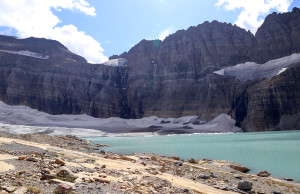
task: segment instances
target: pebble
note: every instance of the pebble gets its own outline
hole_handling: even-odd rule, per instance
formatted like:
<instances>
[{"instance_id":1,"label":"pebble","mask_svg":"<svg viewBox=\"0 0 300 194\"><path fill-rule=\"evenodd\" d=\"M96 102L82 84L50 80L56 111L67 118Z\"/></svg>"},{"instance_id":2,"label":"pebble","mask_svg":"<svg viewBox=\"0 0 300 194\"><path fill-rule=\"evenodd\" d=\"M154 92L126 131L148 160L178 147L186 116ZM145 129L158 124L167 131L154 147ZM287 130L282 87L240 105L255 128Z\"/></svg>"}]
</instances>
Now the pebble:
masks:
<instances>
[{"instance_id":1,"label":"pebble","mask_svg":"<svg viewBox=\"0 0 300 194\"><path fill-rule=\"evenodd\" d=\"M257 173L257 176L264 177L268 177L272 174L267 171L261 171Z\"/></svg>"},{"instance_id":2,"label":"pebble","mask_svg":"<svg viewBox=\"0 0 300 194\"><path fill-rule=\"evenodd\" d=\"M57 164L59 164L63 166L66 164L65 162L59 159L56 159L55 162Z\"/></svg>"},{"instance_id":3,"label":"pebble","mask_svg":"<svg viewBox=\"0 0 300 194\"><path fill-rule=\"evenodd\" d=\"M17 159L20 160L24 160L28 157L26 156L21 156Z\"/></svg>"},{"instance_id":4,"label":"pebble","mask_svg":"<svg viewBox=\"0 0 300 194\"><path fill-rule=\"evenodd\" d=\"M39 161L35 158L31 157L30 157L26 159L26 161L37 162Z\"/></svg>"},{"instance_id":5,"label":"pebble","mask_svg":"<svg viewBox=\"0 0 300 194\"><path fill-rule=\"evenodd\" d=\"M182 166L183 165L182 162L174 162L174 165L177 166Z\"/></svg>"},{"instance_id":6,"label":"pebble","mask_svg":"<svg viewBox=\"0 0 300 194\"><path fill-rule=\"evenodd\" d=\"M203 174L200 174L200 176L199 174L197 178L200 179L209 179L211 177Z\"/></svg>"},{"instance_id":7,"label":"pebble","mask_svg":"<svg viewBox=\"0 0 300 194\"><path fill-rule=\"evenodd\" d=\"M239 175L235 174L234 177L234 178L238 179L242 179L243 178Z\"/></svg>"}]
</instances>

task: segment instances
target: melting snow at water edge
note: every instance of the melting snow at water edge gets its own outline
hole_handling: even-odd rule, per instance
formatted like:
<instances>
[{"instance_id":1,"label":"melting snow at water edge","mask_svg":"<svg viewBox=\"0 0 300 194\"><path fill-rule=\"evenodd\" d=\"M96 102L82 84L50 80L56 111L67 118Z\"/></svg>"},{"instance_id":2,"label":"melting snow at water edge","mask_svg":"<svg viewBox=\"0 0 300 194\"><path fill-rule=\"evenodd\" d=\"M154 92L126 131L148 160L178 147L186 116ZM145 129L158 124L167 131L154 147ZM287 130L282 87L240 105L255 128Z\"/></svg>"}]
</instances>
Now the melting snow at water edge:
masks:
<instances>
[{"instance_id":1,"label":"melting snow at water edge","mask_svg":"<svg viewBox=\"0 0 300 194\"><path fill-rule=\"evenodd\" d=\"M0 131L15 133L31 133L42 132L54 135L64 135L69 134L79 136L111 136L130 133L130 136L141 135L146 135L167 134L176 131L183 133L213 133L236 132L242 131L241 129L235 126L235 121L228 115L222 114L208 122L202 121L196 116L189 116L177 118L159 118L155 116L142 118L143 119L125 119L113 117L109 118L95 118L85 114L79 115L53 115L23 106L10 106L0 101Z\"/></svg>"}]
</instances>

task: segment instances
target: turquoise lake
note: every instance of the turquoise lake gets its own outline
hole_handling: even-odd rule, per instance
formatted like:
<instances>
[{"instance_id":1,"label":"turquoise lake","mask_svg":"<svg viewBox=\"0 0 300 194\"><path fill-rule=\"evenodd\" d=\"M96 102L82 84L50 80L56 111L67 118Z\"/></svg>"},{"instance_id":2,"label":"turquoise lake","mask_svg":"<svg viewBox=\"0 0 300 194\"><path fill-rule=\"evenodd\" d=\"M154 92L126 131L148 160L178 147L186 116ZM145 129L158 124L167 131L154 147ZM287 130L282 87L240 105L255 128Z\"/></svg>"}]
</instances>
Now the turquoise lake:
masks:
<instances>
[{"instance_id":1,"label":"turquoise lake","mask_svg":"<svg viewBox=\"0 0 300 194\"><path fill-rule=\"evenodd\" d=\"M96 143L107 144L112 146L104 149L104 150L123 154L142 153L153 153L168 156L178 156L184 159L194 158L198 160L202 158L234 161L251 169L250 173L256 173L261 170L266 170L271 172L271 176L281 178L292 178L299 181L300 179L300 131L283 131L279 132L240 133L222 134L209 134L199 135L195 134L191 135L171 135L161 136L139 137L94 137L84 138Z\"/></svg>"}]
</instances>

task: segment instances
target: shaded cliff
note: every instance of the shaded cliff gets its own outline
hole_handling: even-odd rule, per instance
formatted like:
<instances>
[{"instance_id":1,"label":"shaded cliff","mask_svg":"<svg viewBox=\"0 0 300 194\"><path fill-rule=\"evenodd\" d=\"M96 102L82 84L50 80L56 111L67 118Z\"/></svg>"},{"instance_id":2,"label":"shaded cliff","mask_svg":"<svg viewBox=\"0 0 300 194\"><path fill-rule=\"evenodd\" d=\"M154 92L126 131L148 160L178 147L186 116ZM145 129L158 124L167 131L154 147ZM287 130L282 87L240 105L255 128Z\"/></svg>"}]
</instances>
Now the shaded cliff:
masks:
<instances>
[{"instance_id":1,"label":"shaded cliff","mask_svg":"<svg viewBox=\"0 0 300 194\"><path fill-rule=\"evenodd\" d=\"M143 40L127 52L120 55L111 57L111 59L122 58L127 61L125 66L110 66L114 61L104 64L88 64L85 59L72 53L65 47L56 41L32 38L24 39L17 39L12 37L0 36L0 100L10 104L23 104L53 114L80 114L84 113L97 117L105 117L140 118L145 116L176 117L191 115L198 115L203 119L209 120L222 113L229 114L237 120L237 125L248 131L295 129L299 129L300 99L299 65L294 65L281 74L270 79L263 79L240 82L235 77L218 75L213 72L222 68L250 61L261 63L274 59L300 52L300 10L296 7L293 12L280 14L274 13L268 16L263 24L258 30L255 36L248 32L234 25L214 21L204 23L186 30L181 30L169 36L163 41L155 40L151 41Z\"/></svg>"}]
</instances>

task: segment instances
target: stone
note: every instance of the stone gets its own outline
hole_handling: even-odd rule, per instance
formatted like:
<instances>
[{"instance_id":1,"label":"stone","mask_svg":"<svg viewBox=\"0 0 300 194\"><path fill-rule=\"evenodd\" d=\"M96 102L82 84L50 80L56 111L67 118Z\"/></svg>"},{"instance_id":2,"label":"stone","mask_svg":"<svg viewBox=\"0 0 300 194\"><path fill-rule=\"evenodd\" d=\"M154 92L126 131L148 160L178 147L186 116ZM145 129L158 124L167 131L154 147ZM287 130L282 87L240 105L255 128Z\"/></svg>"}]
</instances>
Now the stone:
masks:
<instances>
[{"instance_id":1,"label":"stone","mask_svg":"<svg viewBox=\"0 0 300 194\"><path fill-rule=\"evenodd\" d=\"M184 165L181 163L183 162L174 162L174 165L179 167L180 166Z\"/></svg>"},{"instance_id":2,"label":"stone","mask_svg":"<svg viewBox=\"0 0 300 194\"><path fill-rule=\"evenodd\" d=\"M128 157L124 156L119 157L123 160L130 161L132 161L132 159Z\"/></svg>"},{"instance_id":3,"label":"stone","mask_svg":"<svg viewBox=\"0 0 300 194\"><path fill-rule=\"evenodd\" d=\"M144 166L148 165L144 162L142 162L140 163Z\"/></svg>"},{"instance_id":4,"label":"stone","mask_svg":"<svg viewBox=\"0 0 300 194\"><path fill-rule=\"evenodd\" d=\"M31 157L30 157L26 159L26 161L37 162L39 161L35 158Z\"/></svg>"},{"instance_id":5,"label":"stone","mask_svg":"<svg viewBox=\"0 0 300 194\"><path fill-rule=\"evenodd\" d=\"M210 159L200 159L198 163L199 165L203 165L208 163L212 163L214 161Z\"/></svg>"},{"instance_id":6,"label":"stone","mask_svg":"<svg viewBox=\"0 0 300 194\"><path fill-rule=\"evenodd\" d=\"M108 180L107 180L99 178L95 178L95 182L96 181L100 183L110 183L112 181Z\"/></svg>"},{"instance_id":7,"label":"stone","mask_svg":"<svg viewBox=\"0 0 300 194\"><path fill-rule=\"evenodd\" d=\"M267 171L261 171L257 173L257 176L264 177L268 177L272 174Z\"/></svg>"},{"instance_id":8,"label":"stone","mask_svg":"<svg viewBox=\"0 0 300 194\"><path fill-rule=\"evenodd\" d=\"M197 161L195 159L191 158L187 160L189 161L188 162L193 164L197 164Z\"/></svg>"},{"instance_id":9,"label":"stone","mask_svg":"<svg viewBox=\"0 0 300 194\"><path fill-rule=\"evenodd\" d=\"M174 156L172 157L171 158L171 159L176 160L180 160L180 157Z\"/></svg>"},{"instance_id":10,"label":"stone","mask_svg":"<svg viewBox=\"0 0 300 194\"><path fill-rule=\"evenodd\" d=\"M159 170L160 172L165 173L167 171L165 167L166 166L162 166Z\"/></svg>"},{"instance_id":11,"label":"stone","mask_svg":"<svg viewBox=\"0 0 300 194\"><path fill-rule=\"evenodd\" d=\"M72 181L74 181L77 177L78 176L74 175L75 174L71 172L68 168L64 167L60 167L57 171L56 174L57 176L62 178L66 178Z\"/></svg>"},{"instance_id":12,"label":"stone","mask_svg":"<svg viewBox=\"0 0 300 194\"><path fill-rule=\"evenodd\" d=\"M42 175L47 174L51 174L51 170L47 168L45 168L41 170L41 173Z\"/></svg>"},{"instance_id":13,"label":"stone","mask_svg":"<svg viewBox=\"0 0 300 194\"><path fill-rule=\"evenodd\" d=\"M65 162L59 159L56 159L55 162L57 164L59 164L63 166L66 164Z\"/></svg>"},{"instance_id":14,"label":"stone","mask_svg":"<svg viewBox=\"0 0 300 194\"><path fill-rule=\"evenodd\" d=\"M26 187L22 187L18 188L15 192L14 190L14 194L25 194L28 190L28 188Z\"/></svg>"},{"instance_id":15,"label":"stone","mask_svg":"<svg viewBox=\"0 0 300 194\"><path fill-rule=\"evenodd\" d=\"M99 153L103 155L105 155L107 153L103 150L102 149Z\"/></svg>"},{"instance_id":16,"label":"stone","mask_svg":"<svg viewBox=\"0 0 300 194\"><path fill-rule=\"evenodd\" d=\"M76 190L76 187L74 183L69 182L57 179L51 179L49 182L52 184L59 184L70 185L68 186L72 187L73 190Z\"/></svg>"},{"instance_id":17,"label":"stone","mask_svg":"<svg viewBox=\"0 0 300 194\"><path fill-rule=\"evenodd\" d=\"M55 176L50 174L44 174L43 176L42 174L41 180L46 180L55 179Z\"/></svg>"},{"instance_id":18,"label":"stone","mask_svg":"<svg viewBox=\"0 0 300 194\"><path fill-rule=\"evenodd\" d=\"M236 174L235 173L234 178L238 179L242 179L242 177L240 175Z\"/></svg>"},{"instance_id":19,"label":"stone","mask_svg":"<svg viewBox=\"0 0 300 194\"><path fill-rule=\"evenodd\" d=\"M15 192L13 191L17 190L17 188L13 186L10 186L4 185L0 187L10 193Z\"/></svg>"},{"instance_id":20,"label":"stone","mask_svg":"<svg viewBox=\"0 0 300 194\"><path fill-rule=\"evenodd\" d=\"M250 169L240 165L236 165L232 164L228 166L233 169L244 173L249 171Z\"/></svg>"},{"instance_id":21,"label":"stone","mask_svg":"<svg viewBox=\"0 0 300 194\"><path fill-rule=\"evenodd\" d=\"M252 189L252 182L244 180L245 181L242 181L238 182L238 189L246 191L248 191Z\"/></svg>"},{"instance_id":22,"label":"stone","mask_svg":"<svg viewBox=\"0 0 300 194\"><path fill-rule=\"evenodd\" d=\"M211 172L210 175L211 178L219 178Z\"/></svg>"},{"instance_id":23,"label":"stone","mask_svg":"<svg viewBox=\"0 0 300 194\"><path fill-rule=\"evenodd\" d=\"M75 189L69 185L61 183L55 188L55 193L57 194L61 194L72 193Z\"/></svg>"},{"instance_id":24,"label":"stone","mask_svg":"<svg viewBox=\"0 0 300 194\"><path fill-rule=\"evenodd\" d=\"M151 160L156 161L157 161L157 158L155 156L151 156Z\"/></svg>"},{"instance_id":25,"label":"stone","mask_svg":"<svg viewBox=\"0 0 300 194\"><path fill-rule=\"evenodd\" d=\"M22 156L18 157L18 160L24 160L28 157L26 156Z\"/></svg>"},{"instance_id":26,"label":"stone","mask_svg":"<svg viewBox=\"0 0 300 194\"><path fill-rule=\"evenodd\" d=\"M199 179L205 179L203 180L208 179L210 178L210 176L202 174L201 174L196 177Z\"/></svg>"}]
</instances>

